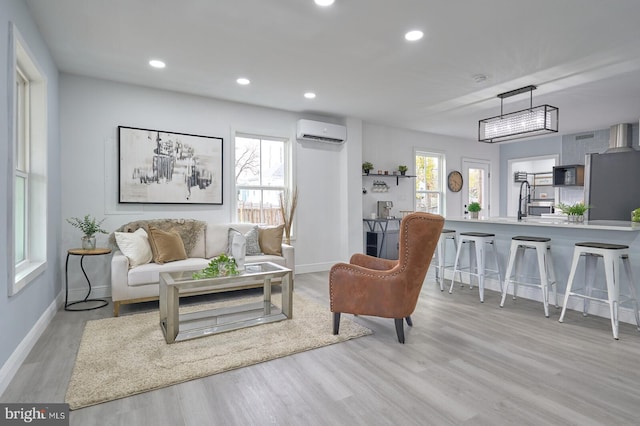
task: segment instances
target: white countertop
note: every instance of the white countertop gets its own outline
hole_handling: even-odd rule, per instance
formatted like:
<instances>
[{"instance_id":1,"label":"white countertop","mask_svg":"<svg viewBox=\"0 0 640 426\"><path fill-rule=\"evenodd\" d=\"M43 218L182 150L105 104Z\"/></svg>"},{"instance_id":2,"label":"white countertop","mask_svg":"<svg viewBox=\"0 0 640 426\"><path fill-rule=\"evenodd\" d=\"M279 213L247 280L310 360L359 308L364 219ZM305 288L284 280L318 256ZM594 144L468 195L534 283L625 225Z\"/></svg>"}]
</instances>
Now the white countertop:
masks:
<instances>
[{"instance_id":1,"label":"white countertop","mask_svg":"<svg viewBox=\"0 0 640 426\"><path fill-rule=\"evenodd\" d=\"M452 222L479 223L506 225L547 227L556 227L591 230L631 231L640 231L640 223L636 223L629 221L598 220L590 221L585 221L581 223L575 222L569 222L564 219L545 217L526 217L519 221L514 217L481 217L478 219L472 219L461 217L448 217L444 220Z\"/></svg>"}]
</instances>

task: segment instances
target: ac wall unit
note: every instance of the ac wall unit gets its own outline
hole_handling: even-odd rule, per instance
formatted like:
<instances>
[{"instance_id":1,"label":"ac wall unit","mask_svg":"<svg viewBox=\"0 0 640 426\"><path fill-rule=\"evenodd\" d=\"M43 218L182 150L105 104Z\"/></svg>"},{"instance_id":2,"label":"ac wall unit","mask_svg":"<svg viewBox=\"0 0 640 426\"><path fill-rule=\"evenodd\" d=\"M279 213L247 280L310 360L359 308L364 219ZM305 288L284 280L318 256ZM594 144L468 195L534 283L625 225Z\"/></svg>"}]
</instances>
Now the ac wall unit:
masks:
<instances>
[{"instance_id":1,"label":"ac wall unit","mask_svg":"<svg viewBox=\"0 0 640 426\"><path fill-rule=\"evenodd\" d=\"M340 144L345 142L347 134L345 126L309 120L301 119L297 123L297 138L299 139Z\"/></svg>"}]
</instances>

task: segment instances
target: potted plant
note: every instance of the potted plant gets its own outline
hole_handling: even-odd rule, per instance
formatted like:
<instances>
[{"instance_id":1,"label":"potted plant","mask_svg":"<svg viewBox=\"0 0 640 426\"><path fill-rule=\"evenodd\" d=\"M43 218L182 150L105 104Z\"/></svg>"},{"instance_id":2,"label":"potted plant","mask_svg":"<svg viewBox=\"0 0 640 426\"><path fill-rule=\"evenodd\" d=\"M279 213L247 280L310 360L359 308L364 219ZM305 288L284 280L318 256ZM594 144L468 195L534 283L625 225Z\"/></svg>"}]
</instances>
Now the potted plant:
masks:
<instances>
[{"instance_id":1,"label":"potted plant","mask_svg":"<svg viewBox=\"0 0 640 426\"><path fill-rule=\"evenodd\" d=\"M640 222L640 208L637 208L631 212L632 214L632 219L631 217L632 222Z\"/></svg>"},{"instance_id":2,"label":"potted plant","mask_svg":"<svg viewBox=\"0 0 640 426\"><path fill-rule=\"evenodd\" d=\"M482 208L478 202L473 202L468 205L467 210L470 212L471 218L476 219L478 218L478 215Z\"/></svg>"},{"instance_id":3,"label":"potted plant","mask_svg":"<svg viewBox=\"0 0 640 426\"><path fill-rule=\"evenodd\" d=\"M405 165L399 165L398 167L398 171L399 171L401 175L405 175L408 169L409 168Z\"/></svg>"},{"instance_id":4,"label":"potted plant","mask_svg":"<svg viewBox=\"0 0 640 426\"><path fill-rule=\"evenodd\" d=\"M193 279L215 278L220 276L237 275L239 274L236 261L233 257L227 256L226 254L222 254L215 257L209 262L208 266L201 270L192 274Z\"/></svg>"},{"instance_id":5,"label":"potted plant","mask_svg":"<svg viewBox=\"0 0 640 426\"><path fill-rule=\"evenodd\" d=\"M570 205L561 203L557 205L557 208L561 210L563 214L567 214L568 220L570 222L584 222L584 213L592 206L588 206L581 202Z\"/></svg>"},{"instance_id":6,"label":"potted plant","mask_svg":"<svg viewBox=\"0 0 640 426\"><path fill-rule=\"evenodd\" d=\"M95 234L100 233L107 234L108 232L100 227L105 218L98 222L95 218L87 214L82 219L75 217L66 219L68 223L82 231L84 235L82 238L82 248L86 250L92 250L96 248Z\"/></svg>"},{"instance_id":7,"label":"potted plant","mask_svg":"<svg viewBox=\"0 0 640 426\"><path fill-rule=\"evenodd\" d=\"M362 169L364 173L368 175L370 172L374 167L372 163L370 162L363 162L362 165Z\"/></svg>"}]
</instances>

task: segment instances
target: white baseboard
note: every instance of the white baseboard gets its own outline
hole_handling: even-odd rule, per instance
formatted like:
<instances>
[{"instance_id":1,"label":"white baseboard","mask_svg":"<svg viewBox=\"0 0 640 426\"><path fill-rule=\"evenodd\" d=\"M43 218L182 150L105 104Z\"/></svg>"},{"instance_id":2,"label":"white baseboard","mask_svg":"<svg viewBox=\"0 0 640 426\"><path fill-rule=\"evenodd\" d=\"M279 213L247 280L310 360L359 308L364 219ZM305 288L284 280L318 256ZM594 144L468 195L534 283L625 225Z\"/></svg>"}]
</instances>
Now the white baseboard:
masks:
<instances>
[{"instance_id":1,"label":"white baseboard","mask_svg":"<svg viewBox=\"0 0 640 426\"><path fill-rule=\"evenodd\" d=\"M42 335L58 311L64 304L64 291L63 289L47 308L29 332L7 360L0 370L0 395L4 393L8 386L38 340Z\"/></svg>"},{"instance_id":2,"label":"white baseboard","mask_svg":"<svg viewBox=\"0 0 640 426\"><path fill-rule=\"evenodd\" d=\"M329 271L334 264L339 263L337 260L336 262L326 263L322 263L302 265L295 265L295 273L298 274L307 273L320 272Z\"/></svg>"},{"instance_id":3,"label":"white baseboard","mask_svg":"<svg viewBox=\"0 0 640 426\"><path fill-rule=\"evenodd\" d=\"M111 290L110 286L92 286L90 298L111 298ZM69 289L68 300L70 302L82 300L87 296L88 287L83 288L75 288Z\"/></svg>"}]
</instances>

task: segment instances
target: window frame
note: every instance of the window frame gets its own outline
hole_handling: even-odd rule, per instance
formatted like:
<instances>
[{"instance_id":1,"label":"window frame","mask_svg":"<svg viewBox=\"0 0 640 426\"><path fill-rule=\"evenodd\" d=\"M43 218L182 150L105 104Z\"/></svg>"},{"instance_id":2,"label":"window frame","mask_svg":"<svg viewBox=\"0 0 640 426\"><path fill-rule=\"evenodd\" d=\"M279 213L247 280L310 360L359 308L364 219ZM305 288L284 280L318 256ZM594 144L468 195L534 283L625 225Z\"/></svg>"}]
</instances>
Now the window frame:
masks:
<instances>
[{"instance_id":1,"label":"window frame","mask_svg":"<svg viewBox=\"0 0 640 426\"><path fill-rule=\"evenodd\" d=\"M233 156L233 171L234 175L233 184L234 185L232 202L233 208L233 216L235 221L241 221L238 212L239 205L238 198L238 192L242 190L254 190L263 192L266 191L284 191L292 194L293 182L293 177L291 168L293 153L292 143L290 137L235 131L233 139L233 147L231 151ZM237 138L257 139L261 142L266 141L279 142L283 143L283 159L284 165L283 186L278 186L265 185L261 183L258 185L240 185L235 177L236 169L236 144ZM258 224L265 224L264 219L263 201L265 197L261 196L260 212L261 222L251 222ZM291 236L295 233L292 227Z\"/></svg>"},{"instance_id":2,"label":"window frame","mask_svg":"<svg viewBox=\"0 0 640 426\"><path fill-rule=\"evenodd\" d=\"M8 248L7 289L9 297L15 295L46 270L47 266L47 157L48 131L47 83L45 75L15 25L11 21L9 36L9 61L7 61L7 72L11 80L8 96L9 108L8 130L10 167L12 171L9 175L7 191L9 203L7 219L8 239L11 243ZM24 260L16 262L16 206L16 189L17 177L27 177L24 219L25 252ZM28 88L24 94L19 92L19 75L26 79ZM26 141L23 152L19 152L17 139L24 136ZM19 129L20 112L24 113L25 125L24 129ZM21 106L22 111L18 111L19 102L25 93L27 96Z\"/></svg>"},{"instance_id":3,"label":"window frame","mask_svg":"<svg viewBox=\"0 0 640 426\"><path fill-rule=\"evenodd\" d=\"M418 196L424 193L426 197L430 194L436 194L438 197L438 201L439 211L434 213L435 214L444 215L446 210L445 201L446 203L445 181L446 177L446 158L444 153L432 150L424 149L414 149L413 162L416 169L416 179L414 187L414 210L418 212ZM419 190L418 186L420 179L419 172L416 163L418 156L423 157L437 157L439 164L439 190Z\"/></svg>"}]
</instances>

